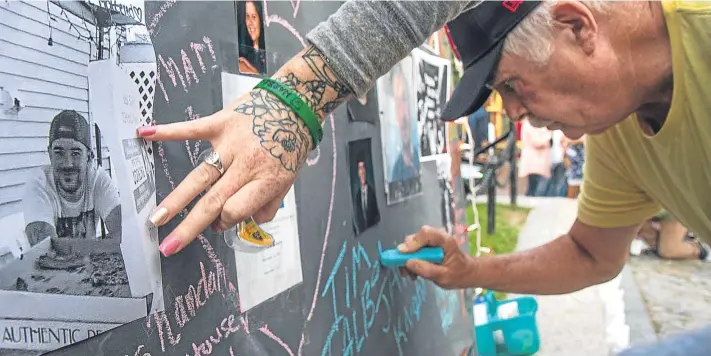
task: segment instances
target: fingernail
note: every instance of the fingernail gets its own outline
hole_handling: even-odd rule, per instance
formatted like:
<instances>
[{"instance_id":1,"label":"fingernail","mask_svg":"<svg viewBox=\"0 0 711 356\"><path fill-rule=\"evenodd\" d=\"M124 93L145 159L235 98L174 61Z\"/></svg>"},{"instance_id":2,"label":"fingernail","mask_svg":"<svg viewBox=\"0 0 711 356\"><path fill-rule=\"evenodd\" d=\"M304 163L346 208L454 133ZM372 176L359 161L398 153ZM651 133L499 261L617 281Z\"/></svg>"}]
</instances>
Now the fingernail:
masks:
<instances>
[{"instance_id":1,"label":"fingernail","mask_svg":"<svg viewBox=\"0 0 711 356\"><path fill-rule=\"evenodd\" d=\"M408 249L406 249L406 245L401 243L401 244L398 245L397 248L400 252L404 252Z\"/></svg>"},{"instance_id":2,"label":"fingernail","mask_svg":"<svg viewBox=\"0 0 711 356\"><path fill-rule=\"evenodd\" d=\"M163 222L163 220L167 217L168 213L167 209L164 207L162 207L156 211L149 217L149 221L155 226L157 226Z\"/></svg>"},{"instance_id":3,"label":"fingernail","mask_svg":"<svg viewBox=\"0 0 711 356\"><path fill-rule=\"evenodd\" d=\"M160 244L159 249L164 256L167 257L173 254L179 249L181 244L179 240L176 238L171 236L167 238Z\"/></svg>"},{"instance_id":4,"label":"fingernail","mask_svg":"<svg viewBox=\"0 0 711 356\"><path fill-rule=\"evenodd\" d=\"M141 137L149 136L155 134L156 130L156 126L144 126L137 128L137 135Z\"/></svg>"}]
</instances>

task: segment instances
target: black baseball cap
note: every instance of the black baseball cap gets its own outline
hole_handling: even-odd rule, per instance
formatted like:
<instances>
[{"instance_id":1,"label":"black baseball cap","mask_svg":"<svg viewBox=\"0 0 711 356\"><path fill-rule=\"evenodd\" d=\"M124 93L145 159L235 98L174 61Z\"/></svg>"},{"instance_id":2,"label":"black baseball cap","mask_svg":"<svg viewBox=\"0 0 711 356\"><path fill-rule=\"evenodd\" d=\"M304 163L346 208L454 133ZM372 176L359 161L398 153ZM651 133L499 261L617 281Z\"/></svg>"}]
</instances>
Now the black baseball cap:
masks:
<instances>
[{"instance_id":1,"label":"black baseball cap","mask_svg":"<svg viewBox=\"0 0 711 356\"><path fill-rule=\"evenodd\" d=\"M506 36L529 14L542 2L534 1L512 0L507 1L493 0L485 0L477 6L463 13L447 24L446 28L453 48L464 66L464 73L446 106L441 118L446 121L452 121L475 112L485 103L492 91L486 86L497 67L505 41Z\"/></svg>"},{"instance_id":2,"label":"black baseball cap","mask_svg":"<svg viewBox=\"0 0 711 356\"><path fill-rule=\"evenodd\" d=\"M90 148L90 129L87 120L79 113L73 110L63 110L54 117L50 125L49 136L49 142L50 146L56 139L63 138L73 139L81 143L88 148Z\"/></svg>"}]
</instances>

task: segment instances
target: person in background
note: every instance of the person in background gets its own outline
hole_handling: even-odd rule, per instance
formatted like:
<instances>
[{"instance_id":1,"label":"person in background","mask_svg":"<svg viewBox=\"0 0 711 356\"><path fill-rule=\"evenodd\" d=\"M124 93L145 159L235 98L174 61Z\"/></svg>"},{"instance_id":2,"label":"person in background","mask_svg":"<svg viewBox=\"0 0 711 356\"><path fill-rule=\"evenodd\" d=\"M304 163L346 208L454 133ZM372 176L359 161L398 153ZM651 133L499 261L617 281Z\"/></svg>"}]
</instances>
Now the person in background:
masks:
<instances>
[{"instance_id":1,"label":"person in background","mask_svg":"<svg viewBox=\"0 0 711 356\"><path fill-rule=\"evenodd\" d=\"M539 190L539 184L542 179L549 178L551 173L550 166L551 132L545 127L539 128L532 126L528 119L523 122L521 138L522 144L520 157L519 174L520 178L528 177L528 187L526 193L527 196L535 196L540 195L543 190Z\"/></svg>"},{"instance_id":2,"label":"person in background","mask_svg":"<svg viewBox=\"0 0 711 356\"><path fill-rule=\"evenodd\" d=\"M487 145L489 141L488 142L489 130L489 119L490 115L485 107L481 107L481 108L469 116L469 124L474 142L473 143L473 149L476 150Z\"/></svg>"},{"instance_id":3,"label":"person in background","mask_svg":"<svg viewBox=\"0 0 711 356\"><path fill-rule=\"evenodd\" d=\"M577 198L583 179L583 172L585 157L584 148L585 136L583 136L578 139L570 139L566 137L563 138L562 142L567 161L567 173L566 171L568 189L567 190L567 196L570 198Z\"/></svg>"},{"instance_id":4,"label":"person in background","mask_svg":"<svg viewBox=\"0 0 711 356\"><path fill-rule=\"evenodd\" d=\"M539 196L557 197L558 196L566 196L567 190L567 185L566 168L564 162L565 152L563 147L562 138L565 136L561 130L552 130L552 136L550 153L551 165L551 171L550 178L544 180L538 184L542 186L537 190L540 192Z\"/></svg>"},{"instance_id":5,"label":"person in background","mask_svg":"<svg viewBox=\"0 0 711 356\"><path fill-rule=\"evenodd\" d=\"M639 249L637 253L631 251L633 255L643 254L648 255L656 255L663 259L678 260L698 260L707 261L711 259L711 247L707 244L696 239L695 235L686 228L683 224L673 217L666 210L662 212L644 223L637 234L637 238L633 244L641 242L649 247L643 250Z\"/></svg>"}]
</instances>

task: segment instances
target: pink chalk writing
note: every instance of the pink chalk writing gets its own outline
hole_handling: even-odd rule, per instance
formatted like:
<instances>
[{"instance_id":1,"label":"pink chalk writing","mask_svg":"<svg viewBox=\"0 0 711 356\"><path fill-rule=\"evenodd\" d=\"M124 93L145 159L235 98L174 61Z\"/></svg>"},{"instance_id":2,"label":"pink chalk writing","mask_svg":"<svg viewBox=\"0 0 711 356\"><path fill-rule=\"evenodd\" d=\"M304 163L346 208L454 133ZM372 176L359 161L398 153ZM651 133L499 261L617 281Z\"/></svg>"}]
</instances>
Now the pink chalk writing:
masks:
<instances>
[{"instance_id":1,"label":"pink chalk writing","mask_svg":"<svg viewBox=\"0 0 711 356\"><path fill-rule=\"evenodd\" d=\"M281 25L299 40L302 46L306 47L306 42L296 29L287 21L277 15L267 15L267 8L265 5L264 9L265 15L265 22L268 27L272 23L277 23Z\"/></svg>"},{"instance_id":2,"label":"pink chalk writing","mask_svg":"<svg viewBox=\"0 0 711 356\"><path fill-rule=\"evenodd\" d=\"M173 58L170 57L164 58L162 54L157 55L160 63L157 69L158 74L157 79L158 85L168 103L169 101L165 86L161 78L160 72L165 71L168 75L174 87L178 86L178 78L183 89L187 94L189 86L199 83L199 77L197 72L195 72L192 62L185 49L181 49L180 54L183 67L182 71ZM194 52L200 66L201 74L208 72L200 53L204 49L203 44L191 43L189 46ZM212 40L208 37L204 35L203 41L207 47L213 61L215 64L217 61L216 55L212 46Z\"/></svg>"},{"instance_id":3,"label":"pink chalk writing","mask_svg":"<svg viewBox=\"0 0 711 356\"><path fill-rule=\"evenodd\" d=\"M323 268L325 259L332 220L334 204L335 191L337 172L337 151L335 139L335 120L333 115L329 115L329 120L331 127L332 149L332 183L326 228L319 265L312 303L309 313L307 316L305 323L306 325L311 320L317 303L318 293L320 287L320 283L323 273ZM298 355L303 356L303 347L305 343L305 327L302 333L298 350Z\"/></svg>"},{"instance_id":4,"label":"pink chalk writing","mask_svg":"<svg viewBox=\"0 0 711 356\"><path fill-rule=\"evenodd\" d=\"M205 341L197 343L192 343L193 356L211 355L214 346L219 344L223 339L228 337L230 334L235 333L239 330L239 327L234 325L235 319L234 315L230 315L223 319L218 327L215 327L215 333L210 335Z\"/></svg>"},{"instance_id":5,"label":"pink chalk writing","mask_svg":"<svg viewBox=\"0 0 711 356\"><path fill-rule=\"evenodd\" d=\"M300 4L300 0L290 0L293 10L294 10L293 15L294 19L296 17L299 9ZM264 1L266 4L266 0Z\"/></svg>"},{"instance_id":6,"label":"pink chalk writing","mask_svg":"<svg viewBox=\"0 0 711 356\"><path fill-rule=\"evenodd\" d=\"M161 164L163 169L163 172L168 180L169 183L173 190L175 188L175 184L172 179L168 169L168 163L166 157L165 152L162 141L158 141L157 143L159 156L161 160Z\"/></svg>"},{"instance_id":7,"label":"pink chalk writing","mask_svg":"<svg viewBox=\"0 0 711 356\"><path fill-rule=\"evenodd\" d=\"M146 346L144 345L139 345L136 350L132 356L151 356L150 352L145 352L141 353L141 350ZM128 354L124 354L124 356L131 356Z\"/></svg>"},{"instance_id":8,"label":"pink chalk writing","mask_svg":"<svg viewBox=\"0 0 711 356\"><path fill-rule=\"evenodd\" d=\"M197 43L191 42L190 46L193 50L198 60L198 62L203 73L206 72L206 68L204 63L200 54L200 52L203 52L205 46L199 43Z\"/></svg>"},{"instance_id":9,"label":"pink chalk writing","mask_svg":"<svg viewBox=\"0 0 711 356\"><path fill-rule=\"evenodd\" d=\"M178 0L169 0L162 4L158 12L154 14L148 27L150 35L155 35L155 31L162 17L166 14L167 10L171 8L176 2Z\"/></svg>"},{"instance_id":10,"label":"pink chalk writing","mask_svg":"<svg viewBox=\"0 0 711 356\"><path fill-rule=\"evenodd\" d=\"M180 80L184 90L187 92L187 87L184 79L177 65L173 59L169 57L168 60L168 65L160 53L158 57L163 69L164 69L170 78L173 84L173 86L177 86L176 76L176 72ZM159 85L161 89L165 92L164 86L162 82L163 81L159 81Z\"/></svg>"},{"instance_id":11,"label":"pink chalk writing","mask_svg":"<svg viewBox=\"0 0 711 356\"><path fill-rule=\"evenodd\" d=\"M212 45L212 41L209 37L205 36L203 37L203 41L208 47L208 49L211 55L212 60L215 62L217 62L217 60L215 52Z\"/></svg>"},{"instance_id":12,"label":"pink chalk writing","mask_svg":"<svg viewBox=\"0 0 711 356\"><path fill-rule=\"evenodd\" d=\"M198 309L205 305L210 297L221 291L228 286L225 270L220 263L215 270L206 271L204 264L199 261L199 267L201 272L201 276L196 285L189 285L187 293L176 297L173 302L175 306L172 312L174 323L180 328L184 327L191 319L196 316ZM152 324L150 318L147 319L146 326L147 330L157 329L162 349L165 353L166 337L169 344L174 345L180 342L181 334L173 335L173 328L166 312L162 311L152 314L155 325Z\"/></svg>"},{"instance_id":13,"label":"pink chalk writing","mask_svg":"<svg viewBox=\"0 0 711 356\"><path fill-rule=\"evenodd\" d=\"M186 148L191 164L195 167L198 165L197 158L199 155L200 141L195 141L193 150L191 152L189 140L185 140ZM198 119L201 117L194 113L192 106L188 106L185 111L186 115L188 116L188 120L193 120Z\"/></svg>"},{"instance_id":14,"label":"pink chalk writing","mask_svg":"<svg viewBox=\"0 0 711 356\"><path fill-rule=\"evenodd\" d=\"M171 345L175 345L179 343L181 338L181 334L179 333L174 337L171 326L165 311L161 311L153 314L154 319L157 328L162 351L165 352L166 349L165 342L164 326L166 329L168 340ZM150 327L150 325L147 326Z\"/></svg>"},{"instance_id":15,"label":"pink chalk writing","mask_svg":"<svg viewBox=\"0 0 711 356\"><path fill-rule=\"evenodd\" d=\"M196 84L200 82L193 68L192 63L184 49L181 49L181 57L185 74L188 84L189 85L191 85L191 73Z\"/></svg>"},{"instance_id":16,"label":"pink chalk writing","mask_svg":"<svg viewBox=\"0 0 711 356\"><path fill-rule=\"evenodd\" d=\"M250 334L249 323L248 316L245 314L240 317L243 328L246 334Z\"/></svg>"},{"instance_id":17,"label":"pink chalk writing","mask_svg":"<svg viewBox=\"0 0 711 356\"><path fill-rule=\"evenodd\" d=\"M283 347L288 354L290 356L294 356L294 354L286 343L277 336L271 332L267 325L266 325L259 329L264 335L265 335L276 342L282 347Z\"/></svg>"},{"instance_id":18,"label":"pink chalk writing","mask_svg":"<svg viewBox=\"0 0 711 356\"><path fill-rule=\"evenodd\" d=\"M318 161L320 157L320 146L317 146L316 150L315 157L307 157L307 161L306 161L308 166L312 166L318 163Z\"/></svg>"}]
</instances>

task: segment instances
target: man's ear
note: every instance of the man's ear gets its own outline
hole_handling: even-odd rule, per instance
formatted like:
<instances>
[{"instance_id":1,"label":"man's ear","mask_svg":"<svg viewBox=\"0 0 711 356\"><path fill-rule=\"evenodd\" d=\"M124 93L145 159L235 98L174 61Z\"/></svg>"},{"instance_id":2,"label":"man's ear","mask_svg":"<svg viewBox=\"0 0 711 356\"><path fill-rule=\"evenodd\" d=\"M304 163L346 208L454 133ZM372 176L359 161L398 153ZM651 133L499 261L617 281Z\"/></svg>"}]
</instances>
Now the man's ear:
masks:
<instances>
[{"instance_id":1,"label":"man's ear","mask_svg":"<svg viewBox=\"0 0 711 356\"><path fill-rule=\"evenodd\" d=\"M598 24L593 14L588 7L581 3L576 1L563 1L553 6L551 10L551 15L555 23L558 27L568 31L571 35L571 40L575 42L587 55L591 54L595 49L599 31Z\"/></svg>"}]
</instances>

